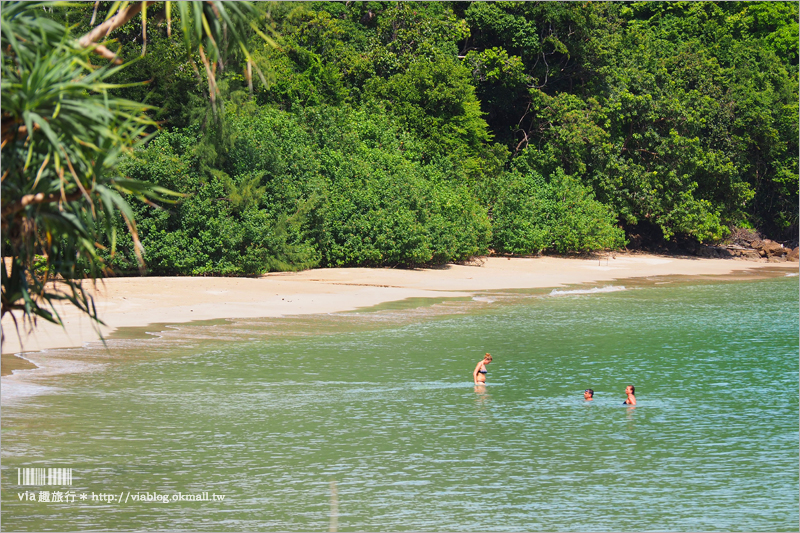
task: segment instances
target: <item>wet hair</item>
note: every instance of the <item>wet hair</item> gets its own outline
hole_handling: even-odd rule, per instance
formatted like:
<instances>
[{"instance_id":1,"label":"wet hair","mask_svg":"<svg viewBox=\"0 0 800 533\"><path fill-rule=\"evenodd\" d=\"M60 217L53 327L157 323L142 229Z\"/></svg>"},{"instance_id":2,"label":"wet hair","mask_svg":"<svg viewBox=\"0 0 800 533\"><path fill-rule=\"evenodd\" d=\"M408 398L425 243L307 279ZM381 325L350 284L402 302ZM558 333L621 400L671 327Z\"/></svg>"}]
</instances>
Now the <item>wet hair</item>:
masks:
<instances>
[{"instance_id":1,"label":"wet hair","mask_svg":"<svg viewBox=\"0 0 800 533\"><path fill-rule=\"evenodd\" d=\"M488 353L486 353L484 357L485 361L487 358L490 362L491 361L493 360L492 356Z\"/></svg>"},{"instance_id":2,"label":"wet hair","mask_svg":"<svg viewBox=\"0 0 800 533\"><path fill-rule=\"evenodd\" d=\"M592 398L594 393L593 389L587 389L583 392L587 392L589 393Z\"/></svg>"},{"instance_id":3,"label":"wet hair","mask_svg":"<svg viewBox=\"0 0 800 533\"><path fill-rule=\"evenodd\" d=\"M629 386L631 390L631 394L635 394L635 387L633 385L629 385Z\"/></svg>"}]
</instances>

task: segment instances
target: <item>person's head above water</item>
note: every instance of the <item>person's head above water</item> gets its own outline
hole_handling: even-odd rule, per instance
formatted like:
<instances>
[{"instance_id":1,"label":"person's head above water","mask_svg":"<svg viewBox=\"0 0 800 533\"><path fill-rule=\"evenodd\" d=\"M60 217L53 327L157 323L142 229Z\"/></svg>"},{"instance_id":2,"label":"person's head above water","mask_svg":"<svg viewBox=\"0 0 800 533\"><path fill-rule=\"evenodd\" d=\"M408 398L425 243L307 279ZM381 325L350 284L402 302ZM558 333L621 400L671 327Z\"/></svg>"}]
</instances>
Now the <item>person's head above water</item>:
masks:
<instances>
[{"instance_id":1,"label":"person's head above water","mask_svg":"<svg viewBox=\"0 0 800 533\"><path fill-rule=\"evenodd\" d=\"M625 387L625 392L627 396L623 403L629 405L636 405L637 401L635 395L635 388L632 384Z\"/></svg>"},{"instance_id":2,"label":"person's head above water","mask_svg":"<svg viewBox=\"0 0 800 533\"><path fill-rule=\"evenodd\" d=\"M594 392L593 389L586 389L584 392L584 398L587 400L593 400L593 396Z\"/></svg>"}]
</instances>

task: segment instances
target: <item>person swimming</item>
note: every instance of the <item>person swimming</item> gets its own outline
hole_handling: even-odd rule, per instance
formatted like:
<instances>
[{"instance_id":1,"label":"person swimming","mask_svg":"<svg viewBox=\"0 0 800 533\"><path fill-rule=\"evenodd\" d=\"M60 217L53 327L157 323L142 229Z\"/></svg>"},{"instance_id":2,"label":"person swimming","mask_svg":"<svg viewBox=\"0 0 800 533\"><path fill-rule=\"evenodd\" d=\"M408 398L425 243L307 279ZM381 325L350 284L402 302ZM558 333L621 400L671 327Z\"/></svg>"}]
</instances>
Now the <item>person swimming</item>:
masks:
<instances>
[{"instance_id":1,"label":"person swimming","mask_svg":"<svg viewBox=\"0 0 800 533\"><path fill-rule=\"evenodd\" d=\"M630 405L636 405L635 391L635 387L632 385L627 385L625 391L627 397L623 404Z\"/></svg>"},{"instance_id":2,"label":"person swimming","mask_svg":"<svg viewBox=\"0 0 800 533\"><path fill-rule=\"evenodd\" d=\"M486 375L488 372L485 365L492 363L492 356L488 353L486 353L482 361L477 364L473 373L474 383L477 385L486 383Z\"/></svg>"}]
</instances>

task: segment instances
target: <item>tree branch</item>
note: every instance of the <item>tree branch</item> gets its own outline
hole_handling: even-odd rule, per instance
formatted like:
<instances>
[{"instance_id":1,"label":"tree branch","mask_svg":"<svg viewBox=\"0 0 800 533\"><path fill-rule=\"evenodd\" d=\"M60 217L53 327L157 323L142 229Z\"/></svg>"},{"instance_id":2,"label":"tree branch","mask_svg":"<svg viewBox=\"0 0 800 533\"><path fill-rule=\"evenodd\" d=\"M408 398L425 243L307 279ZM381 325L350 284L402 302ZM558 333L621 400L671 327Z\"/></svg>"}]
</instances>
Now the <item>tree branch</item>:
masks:
<instances>
[{"instance_id":1,"label":"tree branch","mask_svg":"<svg viewBox=\"0 0 800 533\"><path fill-rule=\"evenodd\" d=\"M24 195L20 200L10 203L2 208L2 215L3 219L20 211L29 205L59 202L63 200L72 201L79 199L83 196L83 192L80 191L67 195L63 199L60 193L52 193L48 195L41 193Z\"/></svg>"},{"instance_id":2,"label":"tree branch","mask_svg":"<svg viewBox=\"0 0 800 533\"><path fill-rule=\"evenodd\" d=\"M117 64L122 64L122 59L118 58L116 53L111 51L107 47L98 44L94 47L93 51L98 54L107 59Z\"/></svg>"},{"instance_id":3,"label":"tree branch","mask_svg":"<svg viewBox=\"0 0 800 533\"><path fill-rule=\"evenodd\" d=\"M99 39L106 37L114 30L120 27L130 20L142 10L143 4L153 4L153 1L138 2L120 11L114 16L93 29L78 40L79 47L87 48L95 44L94 51L108 59L110 51L102 45L95 45ZM115 55L112 53L110 59L114 60ZM118 58L115 62L119 62Z\"/></svg>"}]
</instances>

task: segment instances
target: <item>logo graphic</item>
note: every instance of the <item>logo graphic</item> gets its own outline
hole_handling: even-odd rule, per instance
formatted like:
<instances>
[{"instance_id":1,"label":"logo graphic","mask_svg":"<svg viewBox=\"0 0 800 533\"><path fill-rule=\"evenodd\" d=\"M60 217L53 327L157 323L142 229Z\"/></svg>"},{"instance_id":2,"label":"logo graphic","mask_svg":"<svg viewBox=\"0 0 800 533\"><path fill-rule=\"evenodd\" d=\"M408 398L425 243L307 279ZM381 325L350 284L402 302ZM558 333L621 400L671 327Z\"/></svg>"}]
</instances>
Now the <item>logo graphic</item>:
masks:
<instances>
[{"instance_id":1,"label":"logo graphic","mask_svg":"<svg viewBox=\"0 0 800 533\"><path fill-rule=\"evenodd\" d=\"M18 468L18 485L25 486L47 485L72 486L72 468Z\"/></svg>"}]
</instances>

